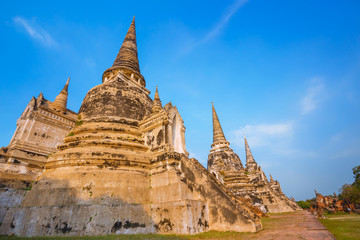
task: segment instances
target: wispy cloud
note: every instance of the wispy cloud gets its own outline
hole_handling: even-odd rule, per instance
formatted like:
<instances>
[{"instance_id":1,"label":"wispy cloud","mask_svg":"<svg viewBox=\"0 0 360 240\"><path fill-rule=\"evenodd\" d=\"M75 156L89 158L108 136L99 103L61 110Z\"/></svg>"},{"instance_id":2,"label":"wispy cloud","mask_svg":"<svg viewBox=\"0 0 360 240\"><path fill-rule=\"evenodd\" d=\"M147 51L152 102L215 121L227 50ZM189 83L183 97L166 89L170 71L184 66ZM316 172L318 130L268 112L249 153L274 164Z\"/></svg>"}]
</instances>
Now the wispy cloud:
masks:
<instances>
[{"instance_id":1,"label":"wispy cloud","mask_svg":"<svg viewBox=\"0 0 360 240\"><path fill-rule=\"evenodd\" d=\"M236 0L233 5L229 7L228 11L226 13L220 20L211 30L211 31L199 42L202 43L206 42L220 34L222 30L226 25L234 14L239 10L239 8L246 4L249 1L247 0Z\"/></svg>"},{"instance_id":2,"label":"wispy cloud","mask_svg":"<svg viewBox=\"0 0 360 240\"><path fill-rule=\"evenodd\" d=\"M284 122L286 123L269 124L247 125L239 129L232 132L232 134L234 141L237 145L242 146L243 144L243 136L246 136L249 142L251 142L251 146L255 147L258 146L262 146L270 144L274 139L281 137L281 138L291 136L293 132L294 127L291 122Z\"/></svg>"},{"instance_id":3,"label":"wispy cloud","mask_svg":"<svg viewBox=\"0 0 360 240\"><path fill-rule=\"evenodd\" d=\"M223 16L214 26L204 37L190 45L183 53L187 53L197 46L207 42L212 39L218 36L230 20L233 15L244 5L249 1L247 0L235 0L235 2L231 5Z\"/></svg>"},{"instance_id":4,"label":"wispy cloud","mask_svg":"<svg viewBox=\"0 0 360 240\"><path fill-rule=\"evenodd\" d=\"M12 19L15 25L22 27L29 36L33 39L48 47L54 46L57 45L57 44L51 36L43 29L39 26L33 21L29 21L21 17L17 16Z\"/></svg>"},{"instance_id":5,"label":"wispy cloud","mask_svg":"<svg viewBox=\"0 0 360 240\"><path fill-rule=\"evenodd\" d=\"M301 107L301 114L307 114L315 110L318 106L321 100L322 100L324 88L324 84L320 82L320 80L314 77L312 86L307 89L306 94L302 99L300 103Z\"/></svg>"}]
</instances>

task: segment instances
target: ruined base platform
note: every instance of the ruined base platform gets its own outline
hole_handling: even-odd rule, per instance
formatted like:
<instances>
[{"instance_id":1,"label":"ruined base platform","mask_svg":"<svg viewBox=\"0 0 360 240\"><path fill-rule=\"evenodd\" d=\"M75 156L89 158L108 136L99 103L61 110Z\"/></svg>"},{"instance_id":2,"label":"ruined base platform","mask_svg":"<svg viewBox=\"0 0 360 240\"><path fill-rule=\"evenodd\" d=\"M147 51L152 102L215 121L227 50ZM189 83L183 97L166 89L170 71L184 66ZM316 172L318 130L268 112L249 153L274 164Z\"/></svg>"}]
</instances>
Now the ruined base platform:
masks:
<instances>
[{"instance_id":1,"label":"ruined base platform","mask_svg":"<svg viewBox=\"0 0 360 240\"><path fill-rule=\"evenodd\" d=\"M151 161L151 168L140 170L115 166L107 167L90 166L66 167L45 170L44 174L35 182L30 190L9 190L7 197L3 195L1 212L2 222L0 229L0 234L7 234L14 233L19 236L90 235L122 234L137 233L167 233L190 234L212 230L223 231L229 231L254 232L261 229L260 219L251 210L251 206L241 205L236 198L227 192L226 188L213 177L194 159L190 159L181 154L174 153L159 156ZM5 203L5 197L9 200L10 205Z\"/></svg>"}]
</instances>

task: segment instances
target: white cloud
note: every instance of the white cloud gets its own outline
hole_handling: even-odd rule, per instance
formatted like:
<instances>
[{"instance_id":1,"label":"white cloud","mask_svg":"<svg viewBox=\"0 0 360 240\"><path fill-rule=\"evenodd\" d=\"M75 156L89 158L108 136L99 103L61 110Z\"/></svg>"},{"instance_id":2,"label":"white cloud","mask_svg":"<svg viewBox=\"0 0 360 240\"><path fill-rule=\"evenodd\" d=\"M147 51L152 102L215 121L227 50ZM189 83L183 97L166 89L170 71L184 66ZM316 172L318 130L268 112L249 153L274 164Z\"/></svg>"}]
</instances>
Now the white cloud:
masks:
<instances>
[{"instance_id":1,"label":"white cloud","mask_svg":"<svg viewBox=\"0 0 360 240\"><path fill-rule=\"evenodd\" d=\"M34 21L30 22L23 18L18 16L13 18L13 22L17 25L23 28L30 37L46 46L54 46L57 44L56 43L50 35L43 29L39 26L34 23Z\"/></svg>"},{"instance_id":2,"label":"white cloud","mask_svg":"<svg viewBox=\"0 0 360 240\"><path fill-rule=\"evenodd\" d=\"M233 131L232 135L234 139L235 144L240 145L238 146L243 146L243 136L247 136L246 137L249 143L252 147L268 145L275 139L281 137L281 138L288 137L292 135L294 126L290 121L285 123L269 124L247 125L237 130Z\"/></svg>"},{"instance_id":3,"label":"white cloud","mask_svg":"<svg viewBox=\"0 0 360 240\"><path fill-rule=\"evenodd\" d=\"M317 152L303 152L295 147L293 145L295 127L302 118L296 118L285 122L280 120L279 123L271 124L266 123L262 124L242 126L236 130L232 131L231 136L232 137L231 141L241 148L243 148L244 144L243 138L245 135L249 143L250 147L254 148L259 147L270 147L271 152L280 155L302 154L308 156L314 156ZM301 109L300 110L301 114L307 114L318 108L321 102L325 99L326 95L324 90L325 86L320 78L315 77L311 81L311 85L306 91L306 95L301 99L300 104ZM332 139L333 142L341 136L337 136Z\"/></svg>"},{"instance_id":4,"label":"white cloud","mask_svg":"<svg viewBox=\"0 0 360 240\"><path fill-rule=\"evenodd\" d=\"M255 126L256 129L260 132L265 133L263 134L274 135L285 134L289 133L292 129L292 124L288 123L283 123L281 124L275 124L269 125L264 124Z\"/></svg>"},{"instance_id":5,"label":"white cloud","mask_svg":"<svg viewBox=\"0 0 360 240\"><path fill-rule=\"evenodd\" d=\"M322 99L322 97L324 89L324 85L317 80L319 79L314 79L315 84L307 89L306 95L303 97L300 103L301 107L301 113L303 114L307 114L311 112L317 108Z\"/></svg>"}]
</instances>

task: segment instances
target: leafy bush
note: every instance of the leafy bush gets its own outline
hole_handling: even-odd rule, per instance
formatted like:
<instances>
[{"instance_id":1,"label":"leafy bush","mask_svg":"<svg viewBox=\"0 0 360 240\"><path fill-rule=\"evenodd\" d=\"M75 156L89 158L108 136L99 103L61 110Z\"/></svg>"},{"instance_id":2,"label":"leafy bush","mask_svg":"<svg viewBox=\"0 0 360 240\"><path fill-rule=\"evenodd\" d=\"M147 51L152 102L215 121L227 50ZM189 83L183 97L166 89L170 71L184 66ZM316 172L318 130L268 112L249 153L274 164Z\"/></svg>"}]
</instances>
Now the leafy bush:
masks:
<instances>
[{"instance_id":1,"label":"leafy bush","mask_svg":"<svg viewBox=\"0 0 360 240\"><path fill-rule=\"evenodd\" d=\"M360 190L357 186L348 184L344 184L341 189L340 188L341 193L338 197L348 203L352 203L358 205L360 205Z\"/></svg>"},{"instance_id":2,"label":"leafy bush","mask_svg":"<svg viewBox=\"0 0 360 240\"><path fill-rule=\"evenodd\" d=\"M352 169L353 171L354 176L355 180L353 184L355 186L360 189L360 165L356 167L355 167Z\"/></svg>"},{"instance_id":3,"label":"leafy bush","mask_svg":"<svg viewBox=\"0 0 360 240\"><path fill-rule=\"evenodd\" d=\"M306 201L297 201L297 203L301 208L305 209L309 209L311 206L310 202Z\"/></svg>"},{"instance_id":4,"label":"leafy bush","mask_svg":"<svg viewBox=\"0 0 360 240\"><path fill-rule=\"evenodd\" d=\"M360 206L360 165L358 166L357 166L352 169L354 176L355 181L351 184L344 184L340 190L339 188L340 193L339 198L343 200L347 203L349 203L353 204L357 206Z\"/></svg>"}]
</instances>

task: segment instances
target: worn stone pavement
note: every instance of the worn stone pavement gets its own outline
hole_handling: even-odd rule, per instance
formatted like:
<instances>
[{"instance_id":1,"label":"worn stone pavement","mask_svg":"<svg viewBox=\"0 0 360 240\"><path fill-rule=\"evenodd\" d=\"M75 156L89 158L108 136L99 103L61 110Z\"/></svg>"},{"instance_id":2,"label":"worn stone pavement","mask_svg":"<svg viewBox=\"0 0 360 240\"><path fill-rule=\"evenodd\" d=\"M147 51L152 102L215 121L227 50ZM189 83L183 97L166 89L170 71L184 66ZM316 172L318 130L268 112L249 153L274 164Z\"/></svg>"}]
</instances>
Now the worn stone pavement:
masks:
<instances>
[{"instance_id":1,"label":"worn stone pavement","mask_svg":"<svg viewBox=\"0 0 360 240\"><path fill-rule=\"evenodd\" d=\"M317 220L309 211L296 211L298 212L291 213L271 215L269 218L264 220L264 230L257 233L245 236L240 239L252 239L273 240L271 239L282 240L302 239L311 240L331 240L336 239L324 226L324 225Z\"/></svg>"}]
</instances>

